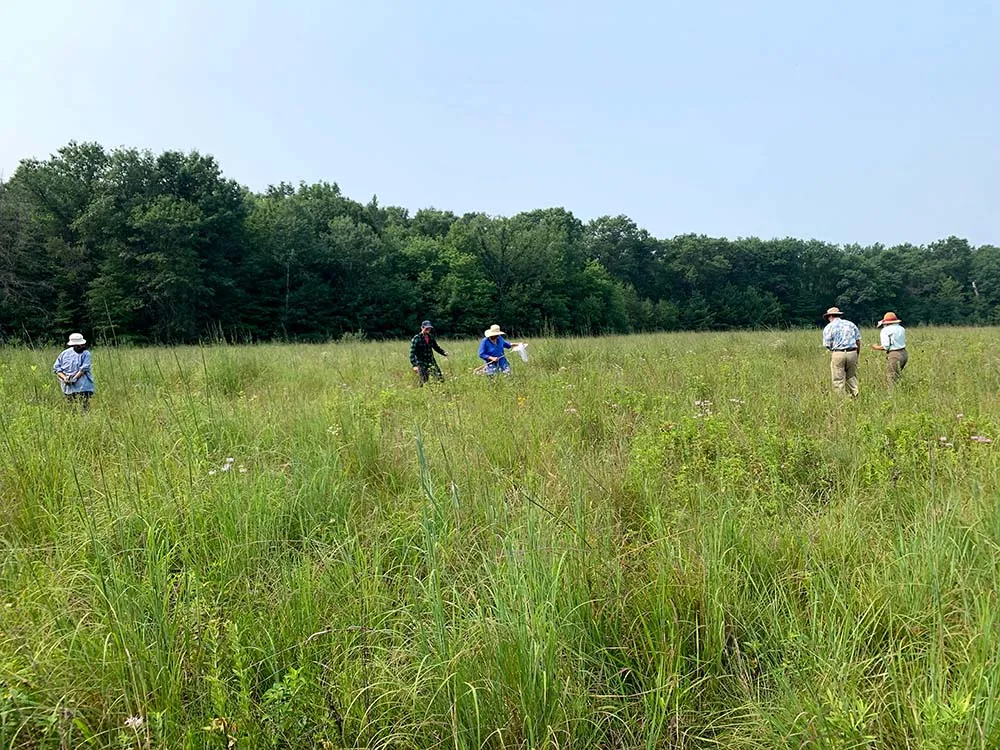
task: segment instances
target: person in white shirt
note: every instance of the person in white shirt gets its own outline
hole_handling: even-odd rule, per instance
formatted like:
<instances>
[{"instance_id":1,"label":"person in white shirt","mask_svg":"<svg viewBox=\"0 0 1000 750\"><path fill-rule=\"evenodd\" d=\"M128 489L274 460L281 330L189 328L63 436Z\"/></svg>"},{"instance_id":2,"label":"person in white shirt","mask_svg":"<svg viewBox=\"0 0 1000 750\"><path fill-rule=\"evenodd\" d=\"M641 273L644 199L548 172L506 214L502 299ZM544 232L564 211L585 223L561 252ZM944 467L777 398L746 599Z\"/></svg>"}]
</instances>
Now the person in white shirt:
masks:
<instances>
[{"instance_id":1,"label":"person in white shirt","mask_svg":"<svg viewBox=\"0 0 1000 750\"><path fill-rule=\"evenodd\" d=\"M906 348L906 334L901 320L891 311L886 313L877 325L880 329L880 345L872 345L872 349L886 352L886 374L888 386L891 388L895 385L908 361L908 354Z\"/></svg>"}]
</instances>

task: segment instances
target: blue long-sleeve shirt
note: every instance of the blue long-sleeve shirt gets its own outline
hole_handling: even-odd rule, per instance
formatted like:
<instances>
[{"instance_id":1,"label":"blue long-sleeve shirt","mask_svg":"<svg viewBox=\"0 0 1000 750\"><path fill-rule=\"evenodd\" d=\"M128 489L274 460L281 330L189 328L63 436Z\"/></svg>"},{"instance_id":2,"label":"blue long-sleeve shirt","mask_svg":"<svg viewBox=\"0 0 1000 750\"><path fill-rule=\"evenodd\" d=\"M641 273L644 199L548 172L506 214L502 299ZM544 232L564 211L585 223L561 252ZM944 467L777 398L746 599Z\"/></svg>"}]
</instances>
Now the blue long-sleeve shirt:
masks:
<instances>
[{"instance_id":1,"label":"blue long-sleeve shirt","mask_svg":"<svg viewBox=\"0 0 1000 750\"><path fill-rule=\"evenodd\" d=\"M505 351L513 346L500 335L495 344L488 338L484 338L481 342L479 349L479 357L486 362L488 357L496 357L506 362Z\"/></svg>"},{"instance_id":2,"label":"blue long-sleeve shirt","mask_svg":"<svg viewBox=\"0 0 1000 750\"><path fill-rule=\"evenodd\" d=\"M72 348L66 348L57 358L53 366L53 373L61 373L71 376L82 370L80 377L73 383L62 382L62 390L65 395L86 392L95 392L94 383L91 372L91 356L88 350L78 353Z\"/></svg>"}]
</instances>

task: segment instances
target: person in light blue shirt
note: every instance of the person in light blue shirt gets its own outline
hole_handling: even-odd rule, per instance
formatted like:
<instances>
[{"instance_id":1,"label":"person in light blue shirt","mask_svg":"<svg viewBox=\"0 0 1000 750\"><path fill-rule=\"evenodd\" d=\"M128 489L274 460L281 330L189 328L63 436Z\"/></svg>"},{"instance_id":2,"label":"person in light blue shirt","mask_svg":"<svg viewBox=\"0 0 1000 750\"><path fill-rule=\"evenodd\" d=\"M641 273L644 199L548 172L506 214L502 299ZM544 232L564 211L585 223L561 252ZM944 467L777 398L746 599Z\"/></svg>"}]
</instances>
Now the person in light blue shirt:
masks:
<instances>
[{"instance_id":1,"label":"person in light blue shirt","mask_svg":"<svg viewBox=\"0 0 1000 750\"><path fill-rule=\"evenodd\" d=\"M901 321L894 312L886 312L877 325L880 329L880 345L872 345L872 349L887 352L886 371L887 383L890 389L895 385L908 361L908 353L906 349L906 333Z\"/></svg>"},{"instance_id":2,"label":"person in light blue shirt","mask_svg":"<svg viewBox=\"0 0 1000 750\"><path fill-rule=\"evenodd\" d=\"M86 347L87 341L80 333L72 333L69 338L66 349L58 356L53 366L53 371L60 382L63 393L71 404L79 400L83 411L87 410L95 389L91 369L91 356Z\"/></svg>"},{"instance_id":3,"label":"person in light blue shirt","mask_svg":"<svg viewBox=\"0 0 1000 750\"><path fill-rule=\"evenodd\" d=\"M498 373L508 374L512 371L505 351L521 344L507 342L503 337L504 333L498 324L494 324L484 332L484 336L479 348L479 357L484 360L483 372L488 375L494 375Z\"/></svg>"},{"instance_id":4,"label":"person in light blue shirt","mask_svg":"<svg viewBox=\"0 0 1000 750\"><path fill-rule=\"evenodd\" d=\"M831 353L831 374L834 391L843 394L847 390L853 397L857 397L859 392L857 372L861 341L860 331L854 323L843 318L843 313L836 307L830 307L824 315L828 322L823 331L823 344Z\"/></svg>"}]
</instances>

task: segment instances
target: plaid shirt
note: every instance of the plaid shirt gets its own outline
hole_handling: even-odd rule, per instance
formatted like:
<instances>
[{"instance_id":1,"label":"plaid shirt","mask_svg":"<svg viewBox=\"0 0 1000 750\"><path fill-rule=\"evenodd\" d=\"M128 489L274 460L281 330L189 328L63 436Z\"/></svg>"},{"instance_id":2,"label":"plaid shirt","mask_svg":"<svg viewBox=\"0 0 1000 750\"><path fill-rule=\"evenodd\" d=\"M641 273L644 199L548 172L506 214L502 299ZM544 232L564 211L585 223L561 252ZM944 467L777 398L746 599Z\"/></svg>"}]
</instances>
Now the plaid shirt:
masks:
<instances>
[{"instance_id":1,"label":"plaid shirt","mask_svg":"<svg viewBox=\"0 0 1000 750\"><path fill-rule=\"evenodd\" d=\"M433 334L427 334L419 333L412 337L410 345L410 361L412 366L416 366L419 364L429 364L434 362L434 350L446 357L446 352L440 348Z\"/></svg>"}]
</instances>

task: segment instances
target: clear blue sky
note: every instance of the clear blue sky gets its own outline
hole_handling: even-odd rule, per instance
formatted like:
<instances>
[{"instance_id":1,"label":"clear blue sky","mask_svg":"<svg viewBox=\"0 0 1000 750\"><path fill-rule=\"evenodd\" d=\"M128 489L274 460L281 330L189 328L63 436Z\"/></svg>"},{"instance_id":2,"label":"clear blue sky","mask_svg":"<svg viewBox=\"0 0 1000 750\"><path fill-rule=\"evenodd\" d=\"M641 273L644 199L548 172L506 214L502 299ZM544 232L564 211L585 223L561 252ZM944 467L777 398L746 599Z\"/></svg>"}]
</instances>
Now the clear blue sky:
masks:
<instances>
[{"instance_id":1,"label":"clear blue sky","mask_svg":"<svg viewBox=\"0 0 1000 750\"><path fill-rule=\"evenodd\" d=\"M198 150L216 156L226 175L258 191L278 181L336 181L348 196L365 202L375 193L382 204L506 214L561 205L583 219L622 212L659 237L691 232L720 236L791 236L841 242L925 243L954 233L978 244L1000 244L1000 5L994 0L871 2L855 1L667 2L367 2L191 0L9 0L0 10L0 169L8 178L22 157L46 157L71 139L152 149Z\"/></svg>"}]
</instances>

